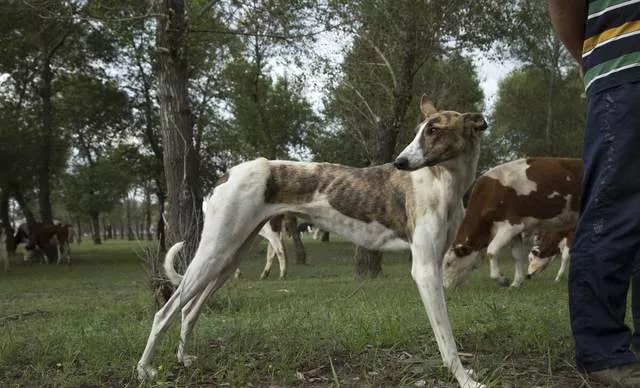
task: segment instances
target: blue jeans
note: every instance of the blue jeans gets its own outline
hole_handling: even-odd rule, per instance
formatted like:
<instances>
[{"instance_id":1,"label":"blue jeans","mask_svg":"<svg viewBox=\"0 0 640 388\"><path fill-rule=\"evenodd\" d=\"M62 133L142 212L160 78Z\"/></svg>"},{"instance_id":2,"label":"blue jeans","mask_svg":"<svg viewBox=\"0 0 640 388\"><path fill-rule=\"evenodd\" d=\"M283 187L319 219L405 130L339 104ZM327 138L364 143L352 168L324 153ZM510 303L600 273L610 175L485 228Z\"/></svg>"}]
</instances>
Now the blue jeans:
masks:
<instances>
[{"instance_id":1,"label":"blue jeans","mask_svg":"<svg viewBox=\"0 0 640 388\"><path fill-rule=\"evenodd\" d=\"M591 372L638 361L630 349L632 340L640 346L640 336L636 339L624 322L627 303L627 295L631 279L636 278L632 301L633 316L636 329L640 330L640 81L617 86L588 96L587 121L583 153L584 173L582 185L581 212L571 253L571 264L569 278L569 305L572 330L576 345L576 361L579 371Z\"/></svg>"}]
</instances>

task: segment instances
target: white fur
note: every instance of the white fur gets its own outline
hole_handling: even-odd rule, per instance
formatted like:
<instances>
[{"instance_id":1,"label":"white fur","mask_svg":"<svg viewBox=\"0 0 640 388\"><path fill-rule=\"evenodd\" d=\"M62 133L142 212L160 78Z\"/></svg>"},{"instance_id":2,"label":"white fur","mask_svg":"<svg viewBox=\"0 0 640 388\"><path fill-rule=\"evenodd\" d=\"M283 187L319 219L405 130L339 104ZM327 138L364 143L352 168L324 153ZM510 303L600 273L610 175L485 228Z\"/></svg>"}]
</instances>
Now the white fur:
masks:
<instances>
[{"instance_id":1,"label":"white fur","mask_svg":"<svg viewBox=\"0 0 640 388\"><path fill-rule=\"evenodd\" d=\"M324 195L316 194L310 201L301 204L283 203L265 203L264 198L270 163L276 164L293 162L270 162L260 159L244 163L230 170L229 179L215 189L213 195L208 201L201 240L196 252L177 289L168 302L156 313L147 344L137 366L140 379L154 379L157 373L150 364L157 343L178 311L182 309L182 324L177 355L179 361L189 366L195 357L184 354L184 345L207 296L222 286L237 268L241 257L268 217L287 212L306 215L314 224L323 229L340 234L357 244L370 249L396 250L410 248L413 256L411 272L423 301L445 366L449 368L462 388L480 388L485 386L476 382L462 366L447 313L442 282L442 258L456 231L462 216L462 195L469 187L475 174L479 150L477 141L472 150L435 168L423 168L410 173L413 184L405 189L414 191L415 206L407 209L416 225L408 225L412 228L411 244L396 238L394 232L377 222L365 223L342 214L331 206ZM315 170L314 164L294 163L300 168Z\"/></svg>"},{"instance_id":2,"label":"white fur","mask_svg":"<svg viewBox=\"0 0 640 388\"><path fill-rule=\"evenodd\" d=\"M423 154L422 146L420 140L422 137L422 133L427 126L428 122L423 122L418 128L417 133L412 142L408 145L405 148L398 156L398 158L406 158L408 161L410 166L417 166L421 165Z\"/></svg>"},{"instance_id":3,"label":"white fur","mask_svg":"<svg viewBox=\"0 0 640 388\"><path fill-rule=\"evenodd\" d=\"M526 175L526 171L529 166L527 163L526 159L520 159L501 165L496 168L490 169L485 175L497 180L504 186L513 188L518 195L528 195L532 192L537 190L537 183L528 179Z\"/></svg>"}]
</instances>

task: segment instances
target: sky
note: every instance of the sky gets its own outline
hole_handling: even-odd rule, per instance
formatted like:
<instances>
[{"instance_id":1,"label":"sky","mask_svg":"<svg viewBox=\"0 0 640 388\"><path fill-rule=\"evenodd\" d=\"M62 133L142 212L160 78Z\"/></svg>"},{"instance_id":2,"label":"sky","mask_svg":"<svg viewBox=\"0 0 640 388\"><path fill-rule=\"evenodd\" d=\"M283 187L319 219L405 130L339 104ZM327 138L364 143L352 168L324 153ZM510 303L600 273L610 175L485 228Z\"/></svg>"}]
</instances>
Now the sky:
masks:
<instances>
[{"instance_id":1,"label":"sky","mask_svg":"<svg viewBox=\"0 0 640 388\"><path fill-rule=\"evenodd\" d=\"M488 58L481 53L474 54L474 62L476 65L481 86L485 96L485 113L490 112L496 100L499 82L511 71L517 67L516 63L509 61L501 62L493 58Z\"/></svg>"}]
</instances>

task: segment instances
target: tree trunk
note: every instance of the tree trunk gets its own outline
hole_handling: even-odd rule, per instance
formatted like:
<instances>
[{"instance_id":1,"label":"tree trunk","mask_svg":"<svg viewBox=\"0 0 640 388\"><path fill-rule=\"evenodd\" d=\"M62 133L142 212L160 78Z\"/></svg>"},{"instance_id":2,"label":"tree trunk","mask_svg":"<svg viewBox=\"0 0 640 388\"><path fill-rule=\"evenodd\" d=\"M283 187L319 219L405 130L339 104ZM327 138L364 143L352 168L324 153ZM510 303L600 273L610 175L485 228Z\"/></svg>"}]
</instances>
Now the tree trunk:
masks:
<instances>
[{"instance_id":1,"label":"tree trunk","mask_svg":"<svg viewBox=\"0 0 640 388\"><path fill-rule=\"evenodd\" d=\"M77 220L76 221L76 236L77 240L76 241L79 246L80 243L81 245L83 232L82 225L79 219Z\"/></svg>"},{"instance_id":2,"label":"tree trunk","mask_svg":"<svg viewBox=\"0 0 640 388\"><path fill-rule=\"evenodd\" d=\"M356 246L354 255L356 266L356 275L362 278L366 277L375 278L382 274L382 270L381 264L382 258L382 253L378 251L369 250L359 246Z\"/></svg>"},{"instance_id":3,"label":"tree trunk","mask_svg":"<svg viewBox=\"0 0 640 388\"><path fill-rule=\"evenodd\" d=\"M151 193L149 187L145 188L145 219L144 230L146 235L146 239L150 241L152 240L151 225Z\"/></svg>"},{"instance_id":4,"label":"tree trunk","mask_svg":"<svg viewBox=\"0 0 640 388\"><path fill-rule=\"evenodd\" d=\"M156 236L158 240L160 252L166 252L165 225L164 217L165 207L165 197L164 190L158 190L157 194L159 203L159 214L157 226Z\"/></svg>"},{"instance_id":5,"label":"tree trunk","mask_svg":"<svg viewBox=\"0 0 640 388\"><path fill-rule=\"evenodd\" d=\"M169 244L184 240L186 242L183 257L191 258L197 245L202 223L201 209L202 200L199 183L198 160L194 147L193 127L194 123L188 97L188 68L186 48L183 44L186 27L184 0L156 0L157 12L162 15L157 18L156 34L158 95L160 106L160 123L164 156L163 160L169 206L166 214L167 226L167 239Z\"/></svg>"},{"instance_id":6,"label":"tree trunk","mask_svg":"<svg viewBox=\"0 0 640 388\"><path fill-rule=\"evenodd\" d=\"M548 72L549 76L547 95L547 114L546 116L544 146L547 155L555 155L554 145L551 139L553 130L554 106L556 79L556 69L560 66L558 65L561 53L560 42L556 39L554 39L554 49L552 58L551 71Z\"/></svg>"},{"instance_id":7,"label":"tree trunk","mask_svg":"<svg viewBox=\"0 0 640 388\"><path fill-rule=\"evenodd\" d=\"M103 241L106 241L108 239L107 232L107 228L108 230L107 224L104 217L103 216L101 224L102 228L102 237Z\"/></svg>"},{"instance_id":8,"label":"tree trunk","mask_svg":"<svg viewBox=\"0 0 640 388\"><path fill-rule=\"evenodd\" d=\"M131 202L129 198L127 198L126 201L125 214L126 212L126 219L127 239L130 241L134 240L134 233L132 228L131 219Z\"/></svg>"},{"instance_id":9,"label":"tree trunk","mask_svg":"<svg viewBox=\"0 0 640 388\"><path fill-rule=\"evenodd\" d=\"M40 215L42 222L49 224L53 224L53 217L50 197L51 195L50 179L51 171L51 158L53 133L53 110L51 98L52 94L52 87L53 73L51 69L51 56L47 53L44 54L41 66L41 82L39 92L42 105L41 115L40 119L41 131L39 139L40 145L38 172L38 197L39 201ZM48 40L48 37L43 38Z\"/></svg>"},{"instance_id":10,"label":"tree trunk","mask_svg":"<svg viewBox=\"0 0 640 388\"><path fill-rule=\"evenodd\" d=\"M0 193L0 227L2 227L6 237L6 248L8 253L12 255L16 252L16 246L14 238L14 232L11 226L9 203L10 198L6 190L2 190Z\"/></svg>"},{"instance_id":11,"label":"tree trunk","mask_svg":"<svg viewBox=\"0 0 640 388\"><path fill-rule=\"evenodd\" d=\"M297 230L297 220L295 216L286 213L283 220L286 232L292 239L294 247L295 263L298 264L306 264L306 252L303 244L301 240L300 235Z\"/></svg>"},{"instance_id":12,"label":"tree trunk","mask_svg":"<svg viewBox=\"0 0 640 388\"><path fill-rule=\"evenodd\" d=\"M99 214L95 213L89 215L92 223L92 227L93 241L95 245L100 244L102 243L100 235L100 227Z\"/></svg>"}]
</instances>

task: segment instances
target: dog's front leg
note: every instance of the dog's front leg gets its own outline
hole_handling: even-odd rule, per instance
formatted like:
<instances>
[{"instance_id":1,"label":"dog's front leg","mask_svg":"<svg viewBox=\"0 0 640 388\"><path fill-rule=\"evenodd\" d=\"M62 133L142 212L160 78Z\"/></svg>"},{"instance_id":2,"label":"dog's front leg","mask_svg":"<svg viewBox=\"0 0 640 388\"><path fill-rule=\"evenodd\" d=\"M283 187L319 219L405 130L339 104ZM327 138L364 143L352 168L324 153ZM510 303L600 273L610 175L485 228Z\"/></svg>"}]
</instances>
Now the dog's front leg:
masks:
<instances>
[{"instance_id":1,"label":"dog's front leg","mask_svg":"<svg viewBox=\"0 0 640 388\"><path fill-rule=\"evenodd\" d=\"M411 249L412 253L412 265L411 274L417 286L435 336L444 364L453 373L461 388L481 388L485 386L475 381L463 367L458 354L449 319L444 295L442 275L442 261L446 244L446 230L438 231L438 225L444 225L440 222L438 223L417 225Z\"/></svg>"}]
</instances>

